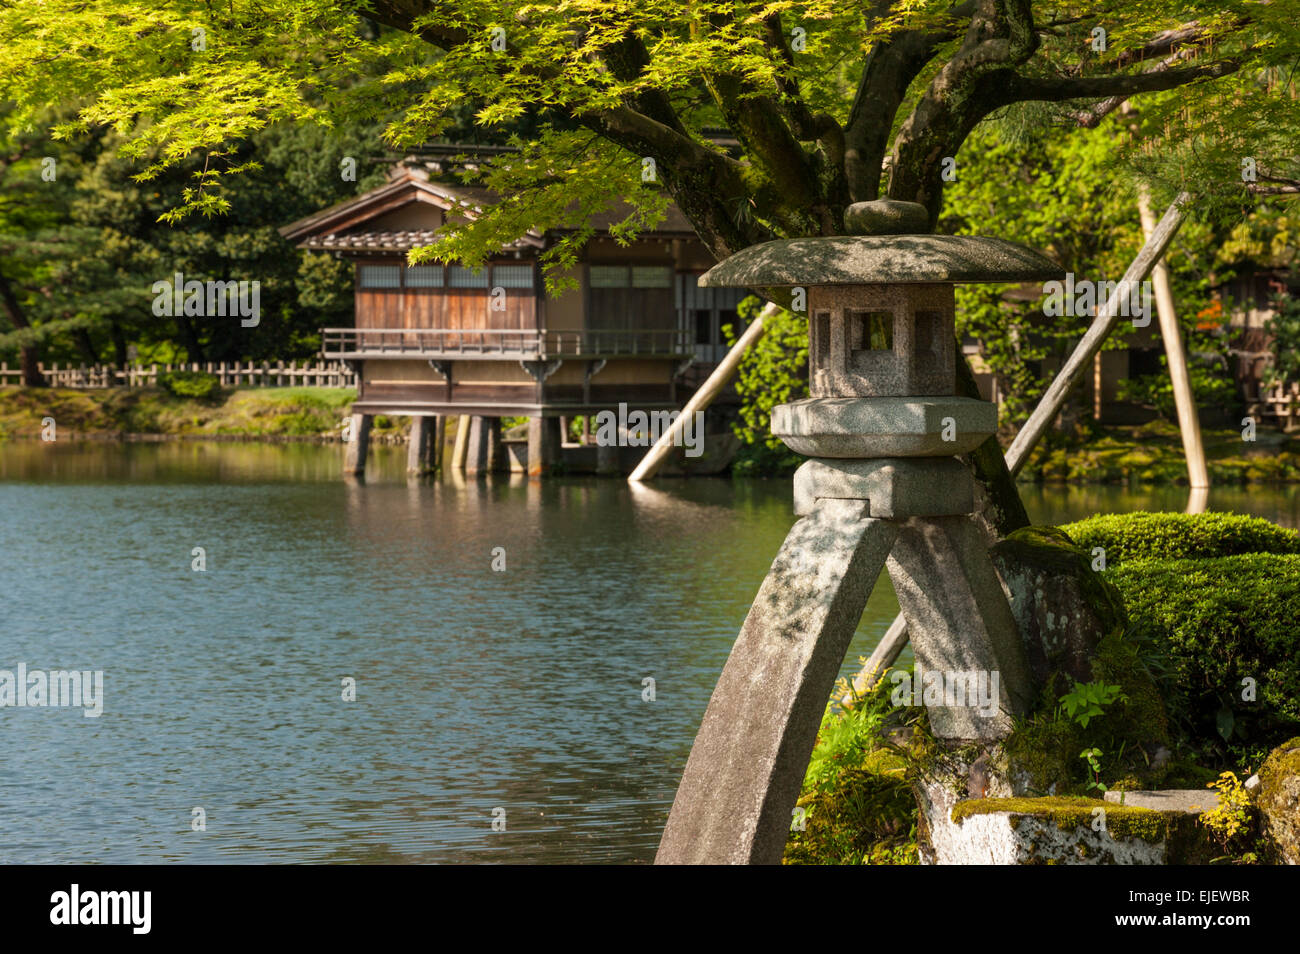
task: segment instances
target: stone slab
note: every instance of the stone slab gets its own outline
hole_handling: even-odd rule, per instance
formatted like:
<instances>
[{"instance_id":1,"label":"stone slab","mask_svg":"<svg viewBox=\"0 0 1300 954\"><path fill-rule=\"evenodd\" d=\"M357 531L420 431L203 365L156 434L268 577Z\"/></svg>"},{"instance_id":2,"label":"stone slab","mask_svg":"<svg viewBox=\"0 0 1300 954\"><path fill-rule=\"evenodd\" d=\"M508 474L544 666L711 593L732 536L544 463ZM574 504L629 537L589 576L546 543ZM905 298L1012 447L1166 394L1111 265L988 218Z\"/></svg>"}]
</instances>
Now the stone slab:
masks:
<instances>
[{"instance_id":1,"label":"stone slab","mask_svg":"<svg viewBox=\"0 0 1300 954\"><path fill-rule=\"evenodd\" d=\"M1086 865L1116 864L1125 865L1159 865L1169 863L1167 841L1148 841L1138 837L1117 836L1110 830L1095 830L1088 824L1062 826L1053 816L1011 812L990 812L972 815L933 832L934 863L949 865L996 865L1063 864Z\"/></svg>"},{"instance_id":2,"label":"stone slab","mask_svg":"<svg viewBox=\"0 0 1300 954\"><path fill-rule=\"evenodd\" d=\"M969 453L997 430L997 407L989 402L954 396L811 398L772 408L771 432L799 455L822 458L943 457Z\"/></svg>"},{"instance_id":3,"label":"stone slab","mask_svg":"<svg viewBox=\"0 0 1300 954\"><path fill-rule=\"evenodd\" d=\"M795 513L801 516L811 513L818 499L860 499L868 502L870 516L899 519L915 516L961 515L973 513L974 499L972 478L966 466L954 457L937 458L815 459L805 462L795 473L793 483Z\"/></svg>"},{"instance_id":4,"label":"stone slab","mask_svg":"<svg viewBox=\"0 0 1300 954\"><path fill-rule=\"evenodd\" d=\"M1218 806L1219 796L1213 789L1148 790L1120 792L1116 791L1107 791L1104 796L1105 801L1130 807L1144 808L1162 811L1178 811L1197 814L1214 809Z\"/></svg>"},{"instance_id":5,"label":"stone slab","mask_svg":"<svg viewBox=\"0 0 1300 954\"><path fill-rule=\"evenodd\" d=\"M780 864L792 822L792 816L826 703L869 596L898 531L895 523L869 517L862 501L823 500L813 513L795 522L761 586L712 695L686 765L656 857L657 864Z\"/></svg>"}]
</instances>

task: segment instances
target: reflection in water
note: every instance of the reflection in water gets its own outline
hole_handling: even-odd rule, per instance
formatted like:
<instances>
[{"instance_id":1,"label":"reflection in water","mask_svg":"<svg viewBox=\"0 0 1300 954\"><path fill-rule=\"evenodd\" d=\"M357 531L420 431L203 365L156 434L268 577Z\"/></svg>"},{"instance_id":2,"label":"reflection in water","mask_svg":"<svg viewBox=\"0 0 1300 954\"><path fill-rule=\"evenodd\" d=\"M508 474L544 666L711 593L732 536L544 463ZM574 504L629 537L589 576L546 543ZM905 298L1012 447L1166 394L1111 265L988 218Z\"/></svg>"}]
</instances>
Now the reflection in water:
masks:
<instances>
[{"instance_id":1,"label":"reflection in water","mask_svg":"<svg viewBox=\"0 0 1300 954\"><path fill-rule=\"evenodd\" d=\"M1206 512L1208 506L1209 494L1209 487L1190 487L1188 494L1188 501L1185 510L1186 514L1198 514Z\"/></svg>"},{"instance_id":2,"label":"reflection in water","mask_svg":"<svg viewBox=\"0 0 1300 954\"><path fill-rule=\"evenodd\" d=\"M403 448L375 447L366 481L341 479L341 446L177 443L147 444L0 444L0 667L103 669L106 711L97 720L59 709L4 710L0 729L0 861L649 861L710 691L761 580L792 522L789 481L666 480L635 489L616 479L406 480ZM1187 491L1024 488L1033 517L1056 523L1101 510L1183 509ZM1209 503L1297 525L1297 490L1241 492L1215 488ZM873 594L843 672L852 675L893 618L898 607L886 577ZM190 571L192 547L206 547L208 572ZM207 832L189 831L195 805L207 812ZM495 806L507 809L507 832L490 831ZM641 702L641 679L656 678L656 702ZM357 701L341 701L342 678L356 678ZM504 549L505 571L491 569L497 547Z\"/></svg>"}]
</instances>

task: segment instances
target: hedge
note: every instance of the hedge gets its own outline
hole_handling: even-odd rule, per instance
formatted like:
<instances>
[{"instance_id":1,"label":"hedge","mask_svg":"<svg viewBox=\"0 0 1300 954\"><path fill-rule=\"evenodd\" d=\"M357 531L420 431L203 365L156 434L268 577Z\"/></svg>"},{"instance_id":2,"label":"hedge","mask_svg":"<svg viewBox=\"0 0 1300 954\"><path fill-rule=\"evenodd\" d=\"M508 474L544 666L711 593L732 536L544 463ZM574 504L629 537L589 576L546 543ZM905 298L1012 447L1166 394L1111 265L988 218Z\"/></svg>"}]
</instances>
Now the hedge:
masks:
<instances>
[{"instance_id":1,"label":"hedge","mask_svg":"<svg viewBox=\"0 0 1300 954\"><path fill-rule=\"evenodd\" d=\"M1300 555L1256 553L1196 559L1170 560L1130 560L1106 571L1123 596L1134 635L1153 639L1170 661L1174 698L1167 700L1200 742L1213 742L1222 735L1238 753L1254 753L1300 723ZM1246 678L1254 680L1256 700L1244 699ZM1189 544L1192 548L1214 543L1206 538ZM1229 535L1223 545L1236 546L1241 541Z\"/></svg>"},{"instance_id":2,"label":"hedge","mask_svg":"<svg viewBox=\"0 0 1300 954\"><path fill-rule=\"evenodd\" d=\"M1251 553L1300 554L1300 533L1280 527L1260 518L1228 513L1181 514L1136 512L1131 514L1099 515L1061 527L1087 553L1099 546L1105 550L1106 565L1111 568L1130 560L1212 558Z\"/></svg>"}]
</instances>

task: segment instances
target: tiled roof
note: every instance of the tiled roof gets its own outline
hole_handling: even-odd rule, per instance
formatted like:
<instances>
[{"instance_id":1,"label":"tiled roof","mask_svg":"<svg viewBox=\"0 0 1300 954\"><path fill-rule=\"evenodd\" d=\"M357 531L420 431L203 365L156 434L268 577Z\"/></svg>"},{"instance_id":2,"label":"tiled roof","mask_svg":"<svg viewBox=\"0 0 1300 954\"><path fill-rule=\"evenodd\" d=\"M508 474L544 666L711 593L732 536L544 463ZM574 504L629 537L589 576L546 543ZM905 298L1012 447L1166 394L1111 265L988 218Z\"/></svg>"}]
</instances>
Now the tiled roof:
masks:
<instances>
[{"instance_id":1,"label":"tiled roof","mask_svg":"<svg viewBox=\"0 0 1300 954\"><path fill-rule=\"evenodd\" d=\"M330 250L343 249L352 250L407 251L413 248L429 245L438 240L437 230L407 230L405 231L386 231L354 232L340 235L330 234L309 237L301 243L302 247L313 249Z\"/></svg>"},{"instance_id":2,"label":"tiled roof","mask_svg":"<svg viewBox=\"0 0 1300 954\"><path fill-rule=\"evenodd\" d=\"M300 247L324 251L335 250L388 252L405 252L412 249L434 244L442 238L436 230L403 230L399 231L352 231L341 234L330 234L311 236L300 242ZM522 239L503 246L507 249L523 248L530 244Z\"/></svg>"},{"instance_id":3,"label":"tiled roof","mask_svg":"<svg viewBox=\"0 0 1300 954\"><path fill-rule=\"evenodd\" d=\"M498 201L496 194L484 188L432 182L424 169L398 166L391 173L389 182L357 197L337 204L280 229L280 233L303 248L323 250L346 250L398 252L429 244L437 239L434 230L363 231L367 208L379 215L391 210L393 201L410 192L422 194L425 199L471 219L476 218L480 209ZM645 235L695 235L691 225L675 204L669 203L665 220ZM586 223L598 232L604 232L632 212L628 203L616 201L608 208L590 217ZM545 246L544 237L534 228L503 247L509 249ZM564 233L572 229L555 229Z\"/></svg>"}]
</instances>

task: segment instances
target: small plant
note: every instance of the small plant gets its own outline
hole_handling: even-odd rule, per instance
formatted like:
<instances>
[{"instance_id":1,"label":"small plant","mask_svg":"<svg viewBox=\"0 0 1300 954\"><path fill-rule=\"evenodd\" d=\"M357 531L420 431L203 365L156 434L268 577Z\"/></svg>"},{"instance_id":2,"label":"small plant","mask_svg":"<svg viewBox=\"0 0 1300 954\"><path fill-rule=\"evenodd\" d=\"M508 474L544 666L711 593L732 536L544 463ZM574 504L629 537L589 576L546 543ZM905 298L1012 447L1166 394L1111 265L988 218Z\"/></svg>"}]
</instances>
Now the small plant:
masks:
<instances>
[{"instance_id":1,"label":"small plant","mask_svg":"<svg viewBox=\"0 0 1300 954\"><path fill-rule=\"evenodd\" d=\"M1085 787L1085 792L1095 789L1104 794L1109 788L1100 781L1101 763L1100 765L1101 750L1097 748L1090 748L1080 752L1080 758L1084 759L1088 767L1089 781Z\"/></svg>"},{"instance_id":2,"label":"small plant","mask_svg":"<svg viewBox=\"0 0 1300 954\"><path fill-rule=\"evenodd\" d=\"M1077 722L1081 728L1086 729L1091 719L1104 715L1105 707L1117 701L1126 700L1120 686L1106 685L1099 681L1081 683L1076 680L1071 691L1061 696L1058 711Z\"/></svg>"},{"instance_id":3,"label":"small plant","mask_svg":"<svg viewBox=\"0 0 1300 954\"><path fill-rule=\"evenodd\" d=\"M1226 852L1225 858L1232 855L1231 844L1251 828L1251 810L1248 793L1234 772L1226 771L1215 781L1206 786L1217 790L1218 798L1216 807L1201 814L1196 821L1208 829ZM1247 854L1241 860L1253 860L1253 856Z\"/></svg>"},{"instance_id":4,"label":"small plant","mask_svg":"<svg viewBox=\"0 0 1300 954\"><path fill-rule=\"evenodd\" d=\"M906 775L906 761L889 741L889 726L897 727L898 713L890 700L892 683L884 678L863 695L856 695L848 681L841 678L823 718L799 801L806 827L792 831L787 844L786 864L917 864L916 838L917 804ZM845 696L852 696L851 704L839 704Z\"/></svg>"}]
</instances>

